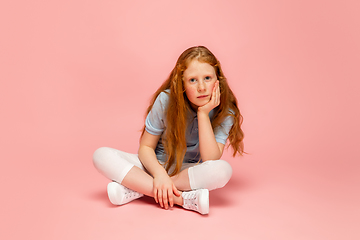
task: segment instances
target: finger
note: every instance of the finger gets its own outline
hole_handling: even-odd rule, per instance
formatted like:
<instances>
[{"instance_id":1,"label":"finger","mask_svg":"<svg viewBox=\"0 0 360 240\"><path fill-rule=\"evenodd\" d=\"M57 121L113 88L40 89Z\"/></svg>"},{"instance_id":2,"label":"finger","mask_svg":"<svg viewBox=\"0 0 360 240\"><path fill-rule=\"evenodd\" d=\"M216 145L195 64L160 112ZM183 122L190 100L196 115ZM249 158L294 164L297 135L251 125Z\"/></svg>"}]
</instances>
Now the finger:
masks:
<instances>
[{"instance_id":1,"label":"finger","mask_svg":"<svg viewBox=\"0 0 360 240\"><path fill-rule=\"evenodd\" d=\"M173 207L173 193L171 189L168 190L169 201L170 207Z\"/></svg>"},{"instance_id":2,"label":"finger","mask_svg":"<svg viewBox=\"0 0 360 240\"><path fill-rule=\"evenodd\" d=\"M158 200L159 202L161 207L163 207L163 199L162 190L158 190Z\"/></svg>"},{"instance_id":3,"label":"finger","mask_svg":"<svg viewBox=\"0 0 360 240\"><path fill-rule=\"evenodd\" d=\"M154 192L154 198L156 202L157 204L158 202L157 193L157 189L155 189Z\"/></svg>"},{"instance_id":4,"label":"finger","mask_svg":"<svg viewBox=\"0 0 360 240\"><path fill-rule=\"evenodd\" d=\"M217 80L216 85L216 90L215 88L216 95L219 95L220 93L220 85L219 80Z\"/></svg>"},{"instance_id":5,"label":"finger","mask_svg":"<svg viewBox=\"0 0 360 240\"><path fill-rule=\"evenodd\" d=\"M173 185L173 192L176 196L180 197L181 194L180 193L177 189L175 185Z\"/></svg>"},{"instance_id":6,"label":"finger","mask_svg":"<svg viewBox=\"0 0 360 240\"><path fill-rule=\"evenodd\" d=\"M167 195L168 197L168 193L166 190L162 193L164 193L163 196L163 202L165 209L168 209L168 200Z\"/></svg>"},{"instance_id":7,"label":"finger","mask_svg":"<svg viewBox=\"0 0 360 240\"><path fill-rule=\"evenodd\" d=\"M220 90L219 81L217 81L216 96L217 99L215 100L217 100L216 103L218 106L220 103Z\"/></svg>"},{"instance_id":8,"label":"finger","mask_svg":"<svg viewBox=\"0 0 360 240\"><path fill-rule=\"evenodd\" d=\"M217 80L214 85L213 88L213 92L217 89L218 85L218 80Z\"/></svg>"},{"instance_id":9,"label":"finger","mask_svg":"<svg viewBox=\"0 0 360 240\"><path fill-rule=\"evenodd\" d=\"M211 98L210 101L215 102L216 96L216 83L215 83L211 94Z\"/></svg>"}]
</instances>

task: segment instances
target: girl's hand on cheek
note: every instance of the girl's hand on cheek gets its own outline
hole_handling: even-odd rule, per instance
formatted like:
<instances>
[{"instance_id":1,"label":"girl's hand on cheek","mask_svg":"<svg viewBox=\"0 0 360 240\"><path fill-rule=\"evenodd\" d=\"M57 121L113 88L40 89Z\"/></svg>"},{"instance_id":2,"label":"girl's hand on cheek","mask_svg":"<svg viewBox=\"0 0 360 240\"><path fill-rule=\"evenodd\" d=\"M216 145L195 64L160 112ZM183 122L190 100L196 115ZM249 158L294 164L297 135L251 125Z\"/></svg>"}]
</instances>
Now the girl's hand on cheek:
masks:
<instances>
[{"instance_id":1,"label":"girl's hand on cheek","mask_svg":"<svg viewBox=\"0 0 360 240\"><path fill-rule=\"evenodd\" d=\"M219 80L217 80L214 86L211 97L210 101L206 104L198 108L198 113L203 112L207 114L213 109L217 107L220 103L220 93Z\"/></svg>"}]
</instances>

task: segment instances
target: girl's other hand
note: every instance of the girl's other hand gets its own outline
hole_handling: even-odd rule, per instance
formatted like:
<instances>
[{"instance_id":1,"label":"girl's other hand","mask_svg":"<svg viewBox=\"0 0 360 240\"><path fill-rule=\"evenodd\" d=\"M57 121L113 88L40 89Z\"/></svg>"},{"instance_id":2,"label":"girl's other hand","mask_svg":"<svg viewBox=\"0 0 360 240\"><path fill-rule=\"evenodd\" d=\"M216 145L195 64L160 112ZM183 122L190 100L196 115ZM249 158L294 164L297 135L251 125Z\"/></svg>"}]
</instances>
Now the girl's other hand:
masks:
<instances>
[{"instance_id":1,"label":"girl's other hand","mask_svg":"<svg viewBox=\"0 0 360 240\"><path fill-rule=\"evenodd\" d=\"M168 209L170 204L170 207L173 207L174 203L173 195L180 196L179 192L173 183L170 177L166 174L167 175L163 174L165 175L156 176L153 181L154 197L155 201L160 204L160 206L166 208L164 209Z\"/></svg>"},{"instance_id":2,"label":"girl's other hand","mask_svg":"<svg viewBox=\"0 0 360 240\"><path fill-rule=\"evenodd\" d=\"M215 108L220 104L220 92L219 81L218 79L214 85L212 92L211 98L208 103L198 108L198 113L201 112L205 112L203 113L209 114L210 111Z\"/></svg>"}]
</instances>

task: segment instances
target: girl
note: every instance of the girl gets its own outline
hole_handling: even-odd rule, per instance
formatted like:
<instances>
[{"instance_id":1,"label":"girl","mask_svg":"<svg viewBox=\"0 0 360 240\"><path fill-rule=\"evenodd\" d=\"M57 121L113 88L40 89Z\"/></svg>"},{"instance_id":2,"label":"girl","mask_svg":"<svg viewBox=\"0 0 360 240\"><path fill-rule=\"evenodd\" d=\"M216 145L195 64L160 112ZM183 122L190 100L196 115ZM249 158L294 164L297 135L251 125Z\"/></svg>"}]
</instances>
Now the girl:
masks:
<instances>
[{"instance_id":1,"label":"girl","mask_svg":"<svg viewBox=\"0 0 360 240\"><path fill-rule=\"evenodd\" d=\"M232 168L226 161L220 160L227 140L233 149L233 157L238 153L243 155L243 133L241 129L242 117L237 106L237 100L229 87L218 60L206 47L199 46L187 49L180 56L169 77L155 93L148 109L144 127L140 141L138 155L126 153L119 150L104 147L96 150L93 157L95 167L105 176L114 182L108 184L107 190L110 201L116 205L121 205L145 195L153 197L160 206L167 209L175 204L202 214L209 214L209 191L225 186L232 174Z\"/></svg>"}]
</instances>

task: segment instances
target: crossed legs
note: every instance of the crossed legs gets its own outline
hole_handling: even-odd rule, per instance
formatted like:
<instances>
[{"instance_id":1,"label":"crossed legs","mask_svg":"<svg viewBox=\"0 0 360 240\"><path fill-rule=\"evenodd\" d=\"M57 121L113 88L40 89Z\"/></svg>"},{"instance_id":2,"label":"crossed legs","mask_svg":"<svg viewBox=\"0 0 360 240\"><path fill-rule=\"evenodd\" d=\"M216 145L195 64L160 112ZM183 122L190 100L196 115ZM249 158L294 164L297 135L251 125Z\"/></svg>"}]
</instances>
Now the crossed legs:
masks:
<instances>
[{"instance_id":1,"label":"crossed legs","mask_svg":"<svg viewBox=\"0 0 360 240\"><path fill-rule=\"evenodd\" d=\"M136 154L130 154L111 148L104 147L96 150L93 157L94 166L106 177L132 190L148 196L153 197L153 178L146 170L141 163ZM214 161L209 161L199 164L184 164L182 171L178 174L172 177L171 177L177 189L181 191L187 191L199 189L204 189L213 190L225 186L232 174L231 166L225 161L221 160L216 160ZM178 197L174 195L174 203L182 206L183 202L182 196Z\"/></svg>"}]
</instances>

